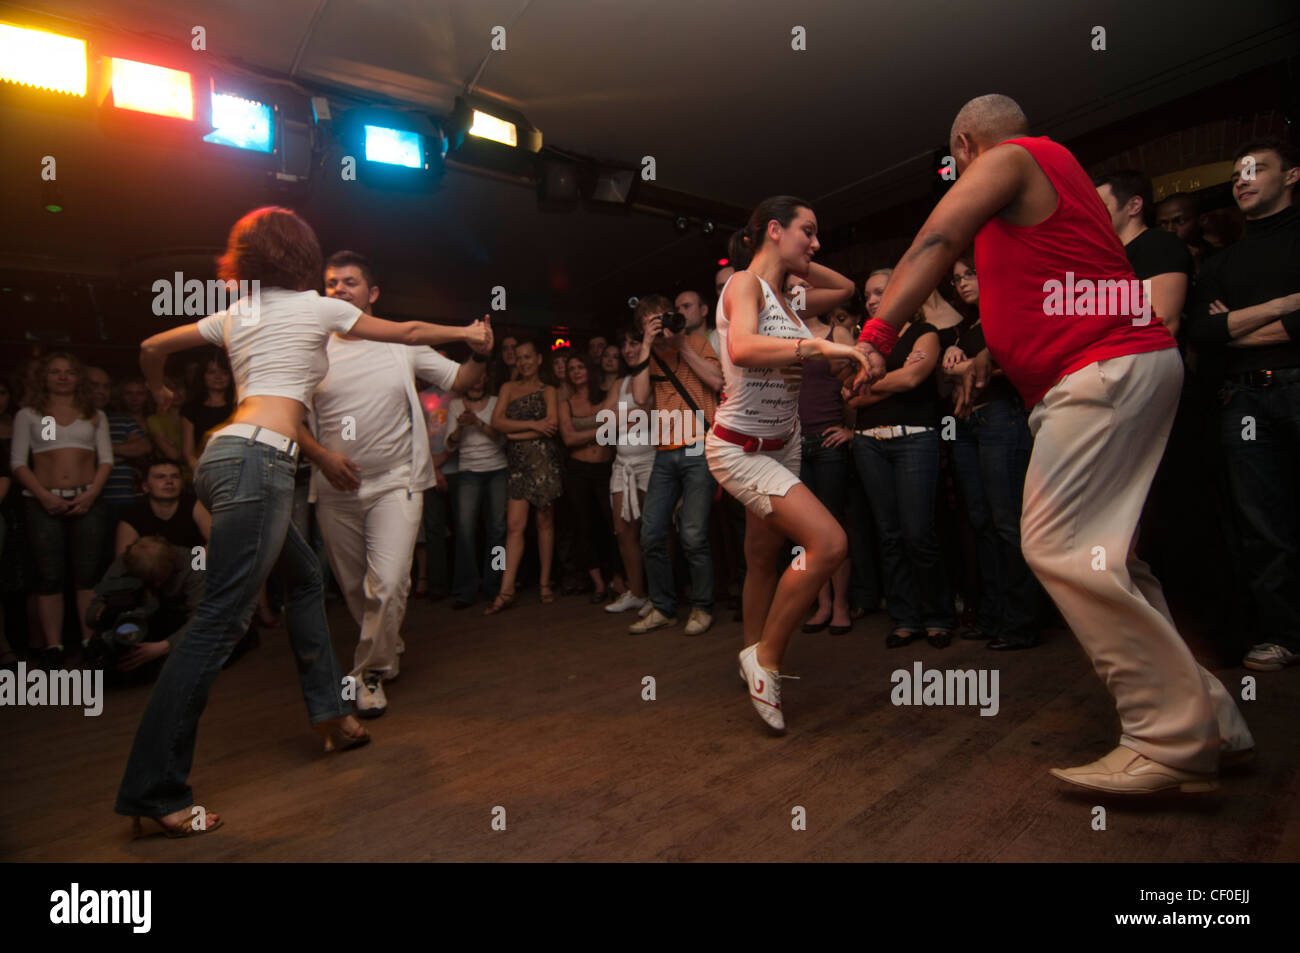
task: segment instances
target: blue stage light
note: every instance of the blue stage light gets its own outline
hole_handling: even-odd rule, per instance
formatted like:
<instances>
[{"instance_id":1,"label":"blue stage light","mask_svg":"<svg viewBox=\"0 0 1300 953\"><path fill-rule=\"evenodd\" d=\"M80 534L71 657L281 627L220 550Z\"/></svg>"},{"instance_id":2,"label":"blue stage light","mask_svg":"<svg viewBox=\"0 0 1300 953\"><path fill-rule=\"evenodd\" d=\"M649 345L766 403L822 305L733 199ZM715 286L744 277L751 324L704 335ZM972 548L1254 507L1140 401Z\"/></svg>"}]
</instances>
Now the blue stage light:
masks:
<instances>
[{"instance_id":1,"label":"blue stage light","mask_svg":"<svg viewBox=\"0 0 1300 953\"><path fill-rule=\"evenodd\" d=\"M419 133L367 124L364 128L365 136L365 158L369 161L397 165L409 168L420 169L425 167L422 137Z\"/></svg>"},{"instance_id":2,"label":"blue stage light","mask_svg":"<svg viewBox=\"0 0 1300 953\"><path fill-rule=\"evenodd\" d=\"M212 97L212 122L215 130L202 138L207 142L266 153L272 153L274 138L273 112L270 106L228 94L213 92Z\"/></svg>"}]
</instances>

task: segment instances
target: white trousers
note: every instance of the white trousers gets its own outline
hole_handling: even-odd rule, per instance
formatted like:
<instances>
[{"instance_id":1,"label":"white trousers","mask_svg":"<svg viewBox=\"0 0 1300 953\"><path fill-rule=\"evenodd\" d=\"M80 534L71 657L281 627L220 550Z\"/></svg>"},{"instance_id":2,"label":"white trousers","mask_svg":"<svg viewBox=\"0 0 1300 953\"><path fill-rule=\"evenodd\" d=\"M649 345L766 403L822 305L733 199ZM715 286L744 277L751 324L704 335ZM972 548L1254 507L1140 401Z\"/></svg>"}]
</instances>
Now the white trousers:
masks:
<instances>
[{"instance_id":1,"label":"white trousers","mask_svg":"<svg viewBox=\"0 0 1300 953\"><path fill-rule=\"evenodd\" d=\"M410 574L414 546L422 515L423 492L398 488L372 495L352 494L318 494L317 513L328 559L351 613L361 632L350 674L359 680L367 670L396 676L399 669L400 633L411 583Z\"/></svg>"},{"instance_id":2,"label":"white trousers","mask_svg":"<svg viewBox=\"0 0 1300 953\"><path fill-rule=\"evenodd\" d=\"M1224 685L1198 664L1175 627L1158 581L1134 552L1139 519L1170 432L1181 390L1182 364L1177 348L1095 362L1065 377L1050 390L1029 417L1035 441L1026 479L1022 517L1022 547L1025 559L1050 594L1115 700L1121 722L1121 743L1155 761L1184 771L1216 771L1221 743L1233 749L1254 746L1248 727Z\"/></svg>"}]
</instances>

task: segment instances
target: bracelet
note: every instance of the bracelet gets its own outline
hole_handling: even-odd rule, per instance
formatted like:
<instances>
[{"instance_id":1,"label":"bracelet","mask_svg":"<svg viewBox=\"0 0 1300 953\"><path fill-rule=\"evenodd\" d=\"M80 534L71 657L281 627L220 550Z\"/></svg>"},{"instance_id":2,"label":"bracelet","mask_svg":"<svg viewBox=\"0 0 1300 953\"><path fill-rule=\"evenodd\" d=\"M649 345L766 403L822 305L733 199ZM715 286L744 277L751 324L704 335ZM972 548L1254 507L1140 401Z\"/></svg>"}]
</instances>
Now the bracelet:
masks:
<instances>
[{"instance_id":1,"label":"bracelet","mask_svg":"<svg viewBox=\"0 0 1300 953\"><path fill-rule=\"evenodd\" d=\"M478 363L486 364L488 361L488 356L474 351L471 355L471 360Z\"/></svg>"},{"instance_id":2,"label":"bracelet","mask_svg":"<svg viewBox=\"0 0 1300 953\"><path fill-rule=\"evenodd\" d=\"M647 357L646 359L636 365L628 367L630 374L634 375L639 373L647 367L648 367L651 358Z\"/></svg>"},{"instance_id":3,"label":"bracelet","mask_svg":"<svg viewBox=\"0 0 1300 953\"><path fill-rule=\"evenodd\" d=\"M804 338L796 338L795 355L796 360L802 363L807 359L801 354L801 348Z\"/></svg>"}]
</instances>

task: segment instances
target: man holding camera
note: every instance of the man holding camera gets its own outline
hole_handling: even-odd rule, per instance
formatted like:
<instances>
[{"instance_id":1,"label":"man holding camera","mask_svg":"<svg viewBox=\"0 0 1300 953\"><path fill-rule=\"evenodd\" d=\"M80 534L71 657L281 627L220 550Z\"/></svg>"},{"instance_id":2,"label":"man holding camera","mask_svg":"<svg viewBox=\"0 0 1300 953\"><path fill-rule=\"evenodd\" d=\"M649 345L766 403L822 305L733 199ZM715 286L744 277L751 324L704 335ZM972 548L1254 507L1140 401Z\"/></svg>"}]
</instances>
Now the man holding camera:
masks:
<instances>
[{"instance_id":1,"label":"man holding camera","mask_svg":"<svg viewBox=\"0 0 1300 953\"><path fill-rule=\"evenodd\" d=\"M193 567L190 549L175 546L160 536L143 536L132 542L110 567L95 589L85 620L94 634L87 648L87 656L98 665L118 673L137 673L132 680L149 681L156 676L169 652L183 639L203 597L204 575Z\"/></svg>"},{"instance_id":2,"label":"man holding camera","mask_svg":"<svg viewBox=\"0 0 1300 953\"><path fill-rule=\"evenodd\" d=\"M657 448L642 514L641 540L652 611L628 630L636 635L673 625L676 614L676 586L667 548L668 532L678 500L682 501L679 529L680 549L690 569L692 609L684 632L688 635L702 634L712 625L713 569L708 533L709 518L716 485L703 454L705 434L713 419L722 382L721 362L703 335L686 333L686 319L663 295L649 295L638 303L633 320L643 334L639 362L631 368L633 397L639 406L652 406L652 436Z\"/></svg>"}]
</instances>

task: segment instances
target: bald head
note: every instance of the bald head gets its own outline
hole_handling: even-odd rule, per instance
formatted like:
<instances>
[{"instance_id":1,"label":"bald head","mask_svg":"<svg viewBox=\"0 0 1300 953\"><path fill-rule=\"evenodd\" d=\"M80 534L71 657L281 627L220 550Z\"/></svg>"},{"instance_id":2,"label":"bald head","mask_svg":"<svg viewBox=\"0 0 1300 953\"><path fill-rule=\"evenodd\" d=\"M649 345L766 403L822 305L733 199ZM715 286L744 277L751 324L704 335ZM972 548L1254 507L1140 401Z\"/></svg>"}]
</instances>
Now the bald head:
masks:
<instances>
[{"instance_id":1,"label":"bald head","mask_svg":"<svg viewBox=\"0 0 1300 953\"><path fill-rule=\"evenodd\" d=\"M1027 119L1018 104L1009 97L999 94L989 94L972 99L963 106L954 120L950 135L950 146L958 174L962 174L972 161L982 153L1009 139L1027 135L1029 131Z\"/></svg>"},{"instance_id":2,"label":"bald head","mask_svg":"<svg viewBox=\"0 0 1300 953\"><path fill-rule=\"evenodd\" d=\"M991 146L1010 138L1027 135L1029 131L1027 119L1019 105L1009 97L999 94L988 94L973 99L966 103L959 112L952 125L951 137L955 139L960 134L964 134L979 145Z\"/></svg>"}]
</instances>

